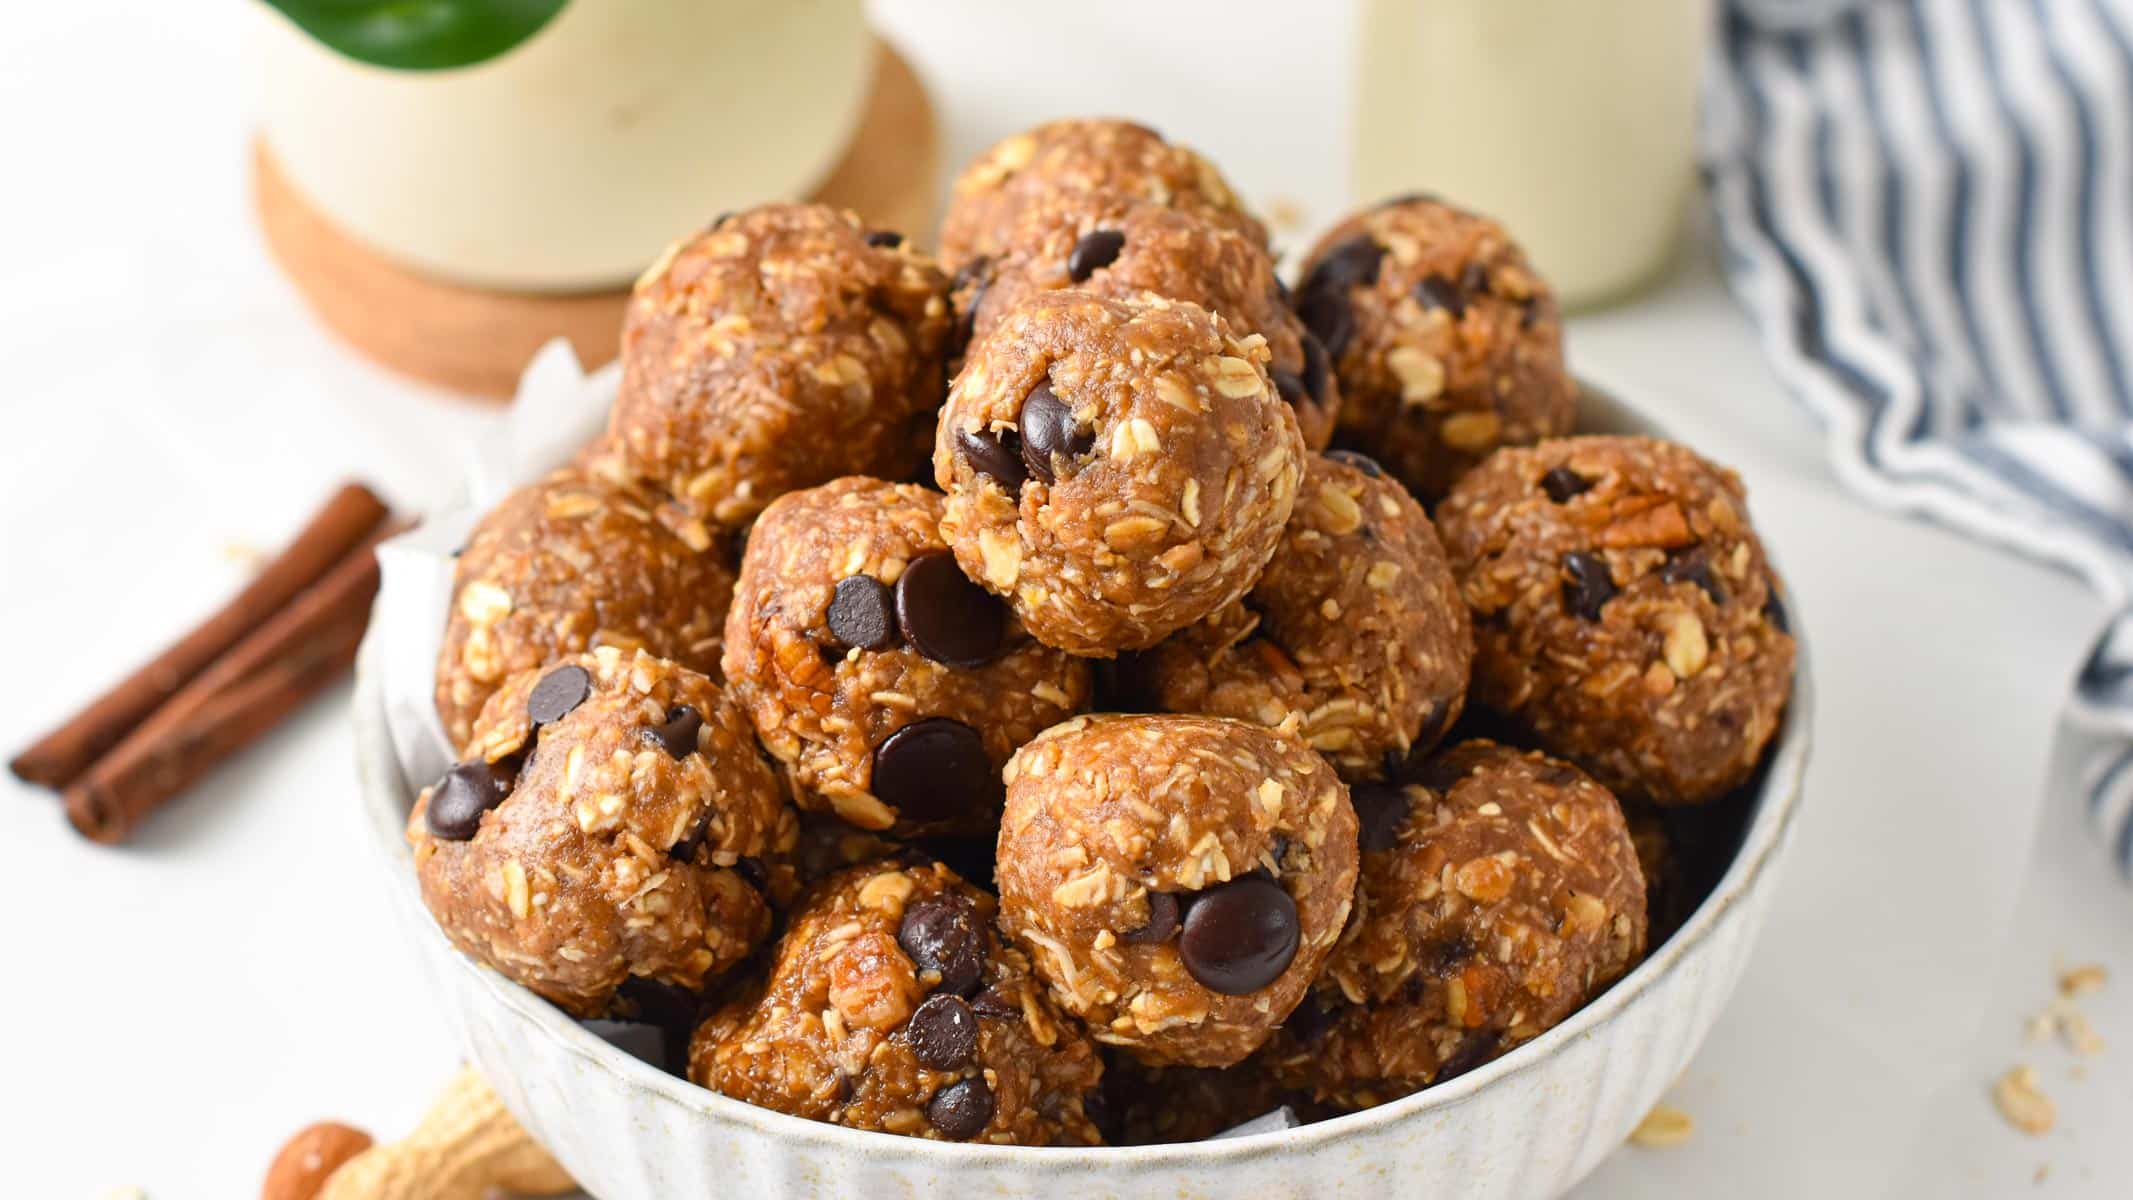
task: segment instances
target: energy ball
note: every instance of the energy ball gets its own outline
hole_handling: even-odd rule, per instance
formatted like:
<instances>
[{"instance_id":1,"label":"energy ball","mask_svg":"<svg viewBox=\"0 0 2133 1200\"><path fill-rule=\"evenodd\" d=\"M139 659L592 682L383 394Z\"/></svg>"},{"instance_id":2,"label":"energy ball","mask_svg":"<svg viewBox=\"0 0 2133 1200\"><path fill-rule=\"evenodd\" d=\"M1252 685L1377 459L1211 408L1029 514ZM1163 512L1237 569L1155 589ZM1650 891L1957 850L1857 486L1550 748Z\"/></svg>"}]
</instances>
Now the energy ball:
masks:
<instances>
[{"instance_id":1,"label":"energy ball","mask_svg":"<svg viewBox=\"0 0 2133 1200\"><path fill-rule=\"evenodd\" d=\"M644 650L700 672L716 673L722 628L735 580L726 545L693 524L664 522L658 499L641 489L577 469L564 469L516 491L482 519L456 560L452 602L436 670L435 706L453 747L465 746L477 715L493 693L512 675L596 647Z\"/></svg>"},{"instance_id":2,"label":"energy ball","mask_svg":"<svg viewBox=\"0 0 2133 1200\"><path fill-rule=\"evenodd\" d=\"M1277 1079L1343 1108L1381 1104L1470 1070L1556 1025L1626 972L1643 954L1646 937L1645 892L1634 845L1614 796L1583 772L1558 760L1476 739L1456 746L1428 761L1408 786L1366 785L1355 790L1363 853L1356 911L1315 988L1259 1059Z\"/></svg>"},{"instance_id":3,"label":"energy ball","mask_svg":"<svg viewBox=\"0 0 2133 1200\"><path fill-rule=\"evenodd\" d=\"M936 1140L1026 1145L1094 1145L1101 1137L1083 1110L1084 1098L1100 1084L1102 1067L1093 1043L1051 1003L1021 952L1001 941L994 927L995 901L939 865L890 861L852 868L825 881L792 913L760 990L711 1015L693 1037L688 1076L698 1084L749 1103L822 1122Z\"/></svg>"},{"instance_id":4,"label":"energy ball","mask_svg":"<svg viewBox=\"0 0 2133 1200\"><path fill-rule=\"evenodd\" d=\"M1412 756L1429 750L1462 711L1474 648L1468 613L1429 518L1407 492L1365 456L1337 452L1309 458L1298 502L1268 567L1248 596L1133 659L1121 673L1153 707L1166 711L1208 713L1277 727L1296 716L1300 734L1351 782L1379 778Z\"/></svg>"},{"instance_id":5,"label":"energy ball","mask_svg":"<svg viewBox=\"0 0 2133 1200\"><path fill-rule=\"evenodd\" d=\"M1205 1140L1284 1107L1314 1117L1322 1113L1304 1095L1281 1086L1260 1065L1257 1055L1225 1069L1145 1065L1125 1053L1108 1052L1101 1096L1102 1119L1099 1124L1109 1145L1154 1145Z\"/></svg>"},{"instance_id":6,"label":"energy ball","mask_svg":"<svg viewBox=\"0 0 2133 1200\"><path fill-rule=\"evenodd\" d=\"M1011 759L996 867L1004 930L1024 947L1061 1006L1087 1023L1092 1036L1152 1065L1227 1066L1246 1058L1283 1021L1328 956L1351 909L1356 873L1356 819L1338 775L1300 740L1259 726L1207 716L1156 715L1077 718L1045 732Z\"/></svg>"},{"instance_id":7,"label":"energy ball","mask_svg":"<svg viewBox=\"0 0 2133 1200\"><path fill-rule=\"evenodd\" d=\"M921 469L945 386L944 355L952 323L945 276L906 241L870 233L852 213L818 205L773 204L726 217L674 246L639 280L627 311L620 347L624 373L609 425L632 470L672 494L712 525L738 529L778 495L854 473L912 479Z\"/></svg>"},{"instance_id":8,"label":"energy ball","mask_svg":"<svg viewBox=\"0 0 2133 1200\"><path fill-rule=\"evenodd\" d=\"M801 808L833 814L862 829L908 836L925 833L993 834L1001 801L1000 771L1014 749L1046 727L1086 707L1092 686L1089 664L1034 641L1002 600L965 578L940 531L943 497L923 487L854 477L784 496L763 513L751 532L727 626L724 665L729 688L784 771Z\"/></svg>"},{"instance_id":9,"label":"energy ball","mask_svg":"<svg viewBox=\"0 0 2133 1200\"><path fill-rule=\"evenodd\" d=\"M1460 475L1499 446L1527 444L1572 430L1578 391L1564 364L1560 314L1553 294L1500 224L1433 199L1412 196L1351 217L1326 234L1307 260L1296 309L1331 354L1343 398L1336 440L1377 457L1425 501L1436 501Z\"/></svg>"},{"instance_id":10,"label":"energy ball","mask_svg":"<svg viewBox=\"0 0 2133 1200\"><path fill-rule=\"evenodd\" d=\"M968 574L1008 601L1034 638L1073 654L1102 658L1145 647L1237 600L1251 587L1272 552L1294 504L1305 452L1295 415L1266 375L1264 339L1236 336L1224 321L1196 305L1148 295L1125 301L1069 290L1037 293L1001 315L991 332L972 347L942 413L934 456L935 477L948 497L942 530Z\"/></svg>"},{"instance_id":11,"label":"energy ball","mask_svg":"<svg viewBox=\"0 0 2133 1200\"><path fill-rule=\"evenodd\" d=\"M1332 437L1340 397L1328 354L1291 310L1270 256L1258 241L1190 213L1138 203L1109 202L1068 194L1028 210L1007 249L959 271L952 298L967 327L979 338L990 332L1002 315L1033 294L1071 287L1116 299L1131 299L1147 293L1193 303L1223 317L1237 335L1263 335L1271 355L1268 372L1280 396L1293 407L1307 446L1323 449Z\"/></svg>"},{"instance_id":12,"label":"energy ball","mask_svg":"<svg viewBox=\"0 0 2133 1200\"><path fill-rule=\"evenodd\" d=\"M1583 437L1501 452L1463 479L1437 510L1438 527L1476 624L1475 698L1525 728L1542 747L1578 763L1621 795L1673 806L1710 801L1746 782L1782 721L1797 652L1785 625L1772 570L1748 518L1744 486L1735 474L1676 444L1638 437Z\"/></svg>"},{"instance_id":13,"label":"energy ball","mask_svg":"<svg viewBox=\"0 0 2133 1200\"><path fill-rule=\"evenodd\" d=\"M465 748L466 758L419 796L408 825L424 902L458 948L577 1016L602 1016L620 985L635 976L694 990L753 951L769 932L772 914L760 891L767 867L791 851L798 825L744 718L706 676L648 654L606 647L513 677L486 705Z\"/></svg>"},{"instance_id":14,"label":"energy ball","mask_svg":"<svg viewBox=\"0 0 2133 1200\"><path fill-rule=\"evenodd\" d=\"M1073 119L1049 122L1002 140L968 166L954 184L939 237L941 259L954 269L974 258L1007 250L1024 213L1061 195L1076 195L1114 203L1129 202L1179 210L1237 231L1258 247L1268 244L1264 226L1247 212L1218 170L1192 149L1168 142L1149 127L1121 120Z\"/></svg>"}]
</instances>

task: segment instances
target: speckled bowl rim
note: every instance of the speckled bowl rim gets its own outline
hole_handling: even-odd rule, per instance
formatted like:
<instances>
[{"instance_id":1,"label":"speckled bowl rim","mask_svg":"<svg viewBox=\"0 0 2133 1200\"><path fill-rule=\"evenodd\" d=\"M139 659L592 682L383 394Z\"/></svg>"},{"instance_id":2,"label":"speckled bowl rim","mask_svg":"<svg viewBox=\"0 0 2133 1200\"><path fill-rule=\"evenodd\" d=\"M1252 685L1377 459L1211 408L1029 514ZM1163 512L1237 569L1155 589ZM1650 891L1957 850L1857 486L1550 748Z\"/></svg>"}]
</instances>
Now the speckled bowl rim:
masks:
<instances>
[{"instance_id":1,"label":"speckled bowl rim","mask_svg":"<svg viewBox=\"0 0 2133 1200\"><path fill-rule=\"evenodd\" d=\"M486 995L558 1046L627 1087L645 1090L728 1127L737 1126L792 1144L878 1159L903 1158L949 1168L1137 1169L1149 1172L1291 1154L1449 1109L1497 1081L1542 1068L1560 1046L1603 1032L1612 1017L1652 992L1759 888L1768 887L1797 816L1811 743L1814 697L1807 645L1795 595L1786 595L1799 652L1794 688L1782 729L1768 754L1751 819L1733 861L1708 896L1666 942L1608 990L1548 1032L1451 1081L1376 1107L1285 1130L1202 1141L1127 1147L1019 1147L944 1142L845 1128L747 1104L672 1076L607 1043L544 1000L446 944L442 948L457 968L474 976ZM445 940L421 906L403 828L411 799L390 746L374 660L383 649L367 637L358 658L353 714L358 773L367 824L390 871L396 899L420 912L427 936ZM1661 433L1659 427L1588 380L1580 432Z\"/></svg>"}]
</instances>

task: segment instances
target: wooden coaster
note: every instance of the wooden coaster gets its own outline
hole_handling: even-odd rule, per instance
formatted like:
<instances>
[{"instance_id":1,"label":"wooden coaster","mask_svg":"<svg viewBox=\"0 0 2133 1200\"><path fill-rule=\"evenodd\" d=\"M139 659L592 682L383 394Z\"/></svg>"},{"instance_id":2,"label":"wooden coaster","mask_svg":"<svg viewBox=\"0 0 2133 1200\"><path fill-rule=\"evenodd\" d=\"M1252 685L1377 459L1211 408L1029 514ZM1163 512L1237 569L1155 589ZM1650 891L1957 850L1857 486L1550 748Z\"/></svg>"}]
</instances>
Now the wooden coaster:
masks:
<instances>
[{"instance_id":1,"label":"wooden coaster","mask_svg":"<svg viewBox=\"0 0 2133 1200\"><path fill-rule=\"evenodd\" d=\"M321 320L359 351L390 369L456 392L490 400L509 400L527 360L552 337L567 337L588 371L615 358L629 289L587 293L543 294L475 288L437 280L390 260L335 227L288 183L262 140L255 139L253 158L254 201L270 252ZM910 64L885 43L880 43L869 106L843 158L812 199L857 211L875 225L926 238L933 227L938 136L930 99Z\"/></svg>"}]
</instances>

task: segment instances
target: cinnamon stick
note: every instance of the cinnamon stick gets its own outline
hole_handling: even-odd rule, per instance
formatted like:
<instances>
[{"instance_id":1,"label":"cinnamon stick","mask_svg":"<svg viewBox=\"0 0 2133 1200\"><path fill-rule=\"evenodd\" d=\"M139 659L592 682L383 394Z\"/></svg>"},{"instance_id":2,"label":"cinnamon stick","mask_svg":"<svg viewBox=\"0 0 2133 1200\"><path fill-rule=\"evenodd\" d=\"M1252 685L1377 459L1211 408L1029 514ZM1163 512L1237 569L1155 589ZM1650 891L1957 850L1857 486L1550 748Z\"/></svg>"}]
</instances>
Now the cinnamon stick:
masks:
<instances>
[{"instance_id":1,"label":"cinnamon stick","mask_svg":"<svg viewBox=\"0 0 2133 1200\"><path fill-rule=\"evenodd\" d=\"M395 520L373 531L328 572L182 688L63 792L68 818L85 837L108 844L123 841L145 817L231 755L262 736L352 665L379 581L375 545L408 527Z\"/></svg>"},{"instance_id":2,"label":"cinnamon stick","mask_svg":"<svg viewBox=\"0 0 2133 1200\"><path fill-rule=\"evenodd\" d=\"M229 602L182 638L14 758L9 767L20 779L60 790L69 786L106 752L240 640L285 607L300 592L319 581L388 518L387 506L367 488L353 481L341 487L277 556Z\"/></svg>"}]
</instances>

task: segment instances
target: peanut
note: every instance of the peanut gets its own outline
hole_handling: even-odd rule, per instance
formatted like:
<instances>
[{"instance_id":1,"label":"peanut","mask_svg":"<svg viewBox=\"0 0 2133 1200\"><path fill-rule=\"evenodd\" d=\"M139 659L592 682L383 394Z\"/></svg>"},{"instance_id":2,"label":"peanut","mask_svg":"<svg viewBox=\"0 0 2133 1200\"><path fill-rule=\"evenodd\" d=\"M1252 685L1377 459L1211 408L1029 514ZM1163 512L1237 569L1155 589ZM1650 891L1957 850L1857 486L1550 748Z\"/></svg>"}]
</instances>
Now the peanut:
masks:
<instances>
[{"instance_id":1,"label":"peanut","mask_svg":"<svg viewBox=\"0 0 2133 1200\"><path fill-rule=\"evenodd\" d=\"M519 1125L475 1069L465 1067L441 1092L416 1130L401 1142L365 1147L368 1137L344 1126L318 1125L302 1131L286 1145L270 1171L262 1200L482 1200L492 1189L525 1196L554 1196L576 1188L564 1169ZM310 1154L322 1144L338 1153L331 1166L323 1153L314 1160Z\"/></svg>"},{"instance_id":2,"label":"peanut","mask_svg":"<svg viewBox=\"0 0 2133 1200\"><path fill-rule=\"evenodd\" d=\"M344 1163L372 1146L373 1140L367 1133L344 1124L329 1121L312 1124L299 1131L284 1144L270 1165L262 1189L262 1200L306 1200L317 1195L327 1178Z\"/></svg>"}]
</instances>

